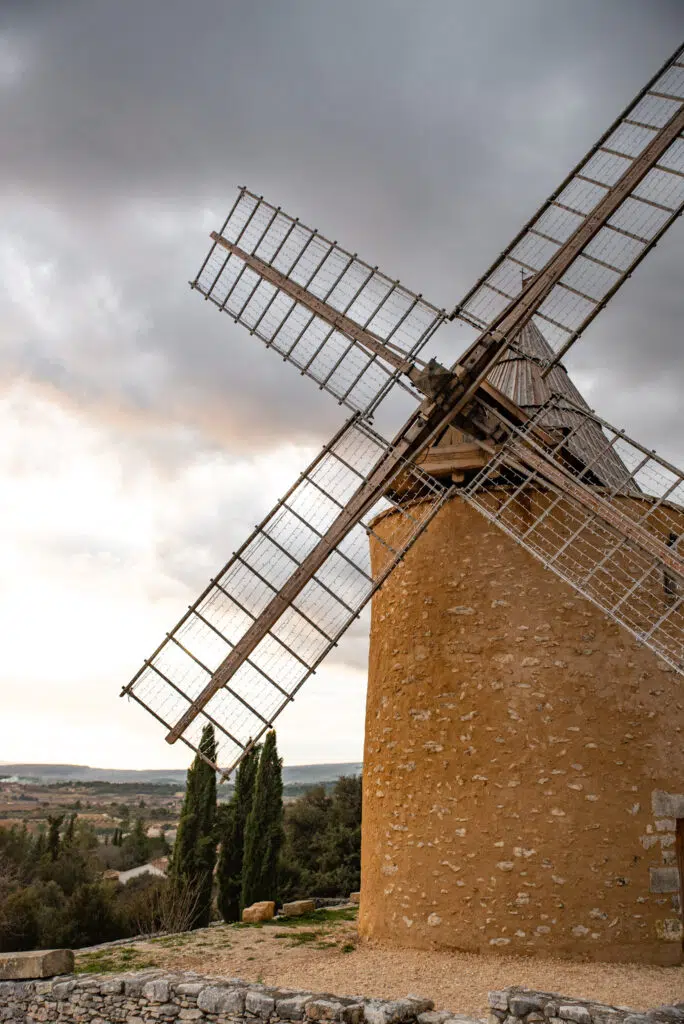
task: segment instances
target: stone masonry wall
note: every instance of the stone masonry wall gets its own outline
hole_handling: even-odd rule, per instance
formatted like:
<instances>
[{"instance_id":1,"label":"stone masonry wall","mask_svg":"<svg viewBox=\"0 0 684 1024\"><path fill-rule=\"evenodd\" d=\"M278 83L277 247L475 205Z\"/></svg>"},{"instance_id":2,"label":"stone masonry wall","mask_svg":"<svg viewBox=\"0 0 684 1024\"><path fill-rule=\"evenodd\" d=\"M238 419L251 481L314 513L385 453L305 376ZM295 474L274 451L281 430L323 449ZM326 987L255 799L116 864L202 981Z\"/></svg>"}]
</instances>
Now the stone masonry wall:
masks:
<instances>
[{"instance_id":1,"label":"stone masonry wall","mask_svg":"<svg viewBox=\"0 0 684 1024\"><path fill-rule=\"evenodd\" d=\"M209 978L193 973L168 974L158 971L143 971L136 974L63 976L45 981L0 981L0 1020L5 1024L35 1024L47 1022L66 1024L179 1024L182 1020L210 1024L256 1024L260 1021L278 1024L294 1021L338 1021L342 1024L483 1024L479 1019L443 1010L435 1011L433 1001L412 994L402 999L375 999L358 996L342 996L276 988L245 982L238 978L223 979ZM641 1013L547 992L529 991L519 987L489 993L489 1024L684 1024L684 1004Z\"/></svg>"},{"instance_id":2,"label":"stone masonry wall","mask_svg":"<svg viewBox=\"0 0 684 1024\"><path fill-rule=\"evenodd\" d=\"M677 819L684 818L684 696L678 674L459 498L447 503L373 600L365 738L360 933L407 946L561 956L568 958L675 964L682 960L682 898L676 854ZM390 541L396 518L390 514L375 522L376 533ZM370 540L374 556L380 543Z\"/></svg>"},{"instance_id":3,"label":"stone masonry wall","mask_svg":"<svg viewBox=\"0 0 684 1024\"><path fill-rule=\"evenodd\" d=\"M432 1024L433 1001L416 997L393 1001L316 994L296 990L272 988L235 979L214 979L189 972L172 974L154 970L127 974L64 976L42 981L0 981L0 1021L4 1024L36 1024L42 1022L93 1024L176 1024L194 1021L221 1024L255 1024L259 1021L268 1021L272 1024L294 1021L338 1021L344 1024ZM472 1018L449 1014L439 1014L439 1024L479 1024Z\"/></svg>"},{"instance_id":4,"label":"stone masonry wall","mask_svg":"<svg viewBox=\"0 0 684 1024\"><path fill-rule=\"evenodd\" d=\"M393 1001L276 989L235 979L213 979L188 972L169 974L157 970L118 975L64 976L44 981L0 982L0 1020L5 1024L36 1024L46 1022L69 1024L179 1024L184 1021L211 1024L256 1024L261 1021L277 1024L294 1021L335 1021L344 1024L483 1024L479 1019L447 1011L434 1011L432 1001L415 996ZM646 1013L540 992L512 988L489 994L490 1013L489 1024L684 1024L684 1003L677 1007L663 1007Z\"/></svg>"},{"instance_id":5,"label":"stone masonry wall","mask_svg":"<svg viewBox=\"0 0 684 1024\"><path fill-rule=\"evenodd\" d=\"M488 997L490 1008L489 1024L679 1024L684 1021L684 1004L662 1007L646 1012L637 1012L624 1007L617 1007L585 1000L579 1000L552 993L532 991L514 987L498 992L489 992Z\"/></svg>"}]
</instances>

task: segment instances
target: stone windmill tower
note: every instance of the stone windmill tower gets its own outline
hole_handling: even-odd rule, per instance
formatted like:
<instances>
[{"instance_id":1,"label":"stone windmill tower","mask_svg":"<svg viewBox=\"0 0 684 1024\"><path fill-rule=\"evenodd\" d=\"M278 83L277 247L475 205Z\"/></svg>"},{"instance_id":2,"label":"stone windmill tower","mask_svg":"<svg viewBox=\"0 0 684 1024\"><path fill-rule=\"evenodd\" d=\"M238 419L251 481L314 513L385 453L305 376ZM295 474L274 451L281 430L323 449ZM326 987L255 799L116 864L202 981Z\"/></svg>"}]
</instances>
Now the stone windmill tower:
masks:
<instances>
[{"instance_id":1,"label":"stone windmill tower","mask_svg":"<svg viewBox=\"0 0 684 1024\"><path fill-rule=\"evenodd\" d=\"M541 947L568 956L677 962L681 957L681 880L684 867L683 639L684 629L684 477L679 470L590 411L563 368L560 360L684 209L684 51L679 50L651 80L450 315L243 187L192 286L350 409L351 417L225 565L124 690L165 726L167 740L198 748L202 727L213 723L221 743L217 769L227 775L291 700L373 597L366 743L361 931L403 942L529 952ZM450 369L421 356L437 328L454 317L471 326L477 336Z\"/></svg>"},{"instance_id":2,"label":"stone windmill tower","mask_svg":"<svg viewBox=\"0 0 684 1024\"><path fill-rule=\"evenodd\" d=\"M502 949L526 954L675 963L682 961L680 883L676 858L677 824L684 825L684 744L684 698L680 675L464 502L456 492L373 601L364 762L363 890L360 925L365 935L413 946L449 945L468 950ZM568 400L563 429L581 426L569 443L585 465L591 464L639 510L642 495L598 423L573 410L588 408L564 370L558 366L544 380L538 366L552 354L538 327L528 323L519 336L520 352L498 363L489 380L552 430L560 418L546 414L552 391ZM483 460L478 447L452 427L421 463L439 478L464 480ZM538 495L529 483L520 494L520 514L530 516ZM390 510L374 526L380 537L391 542L395 516ZM684 511L671 506L666 526L684 534ZM656 582L666 602L667 574Z\"/></svg>"}]
</instances>

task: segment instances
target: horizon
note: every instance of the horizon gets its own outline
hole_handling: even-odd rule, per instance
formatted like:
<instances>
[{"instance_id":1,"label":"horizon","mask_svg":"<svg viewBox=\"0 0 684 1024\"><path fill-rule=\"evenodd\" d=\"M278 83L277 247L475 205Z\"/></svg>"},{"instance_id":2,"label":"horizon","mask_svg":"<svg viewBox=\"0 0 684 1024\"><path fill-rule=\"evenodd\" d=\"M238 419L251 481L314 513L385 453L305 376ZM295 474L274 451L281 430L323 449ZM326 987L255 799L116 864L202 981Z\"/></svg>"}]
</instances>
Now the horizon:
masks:
<instances>
[{"instance_id":1,"label":"horizon","mask_svg":"<svg viewBox=\"0 0 684 1024\"><path fill-rule=\"evenodd\" d=\"M123 768L117 765L92 765L73 762L43 762L31 760L13 760L11 761L0 761L0 767L14 767L21 766L44 767L87 768L91 770L116 771L180 771L186 769L169 767L159 768L133 768L129 767ZM301 763L294 764L283 761L283 768L334 767L341 765L359 764L363 761L351 759L342 761L325 761Z\"/></svg>"}]
</instances>

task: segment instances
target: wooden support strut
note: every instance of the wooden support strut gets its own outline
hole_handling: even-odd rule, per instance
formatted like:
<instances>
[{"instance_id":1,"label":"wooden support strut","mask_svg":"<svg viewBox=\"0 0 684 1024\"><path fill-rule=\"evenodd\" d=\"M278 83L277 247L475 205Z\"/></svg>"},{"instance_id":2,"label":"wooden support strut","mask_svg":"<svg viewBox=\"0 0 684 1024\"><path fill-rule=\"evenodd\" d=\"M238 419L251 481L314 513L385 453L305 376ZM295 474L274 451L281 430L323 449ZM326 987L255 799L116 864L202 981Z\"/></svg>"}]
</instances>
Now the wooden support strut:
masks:
<instances>
[{"instance_id":1,"label":"wooden support strut","mask_svg":"<svg viewBox=\"0 0 684 1024\"><path fill-rule=\"evenodd\" d=\"M610 218L655 165L673 142L684 130L684 102L681 107L635 159L616 184L603 198L541 271L529 282L527 286L473 343L459 361L460 365L470 368L472 362L480 357L483 349L487 352L501 350L525 325L537 311L547 296L587 245L607 223ZM570 345L566 342L550 365L557 363Z\"/></svg>"},{"instance_id":2,"label":"wooden support strut","mask_svg":"<svg viewBox=\"0 0 684 1024\"><path fill-rule=\"evenodd\" d=\"M305 288L297 284L260 258L248 253L218 233L212 232L211 237L217 244L236 256L263 278L273 284L282 291L314 313L320 318L367 350L369 354L377 355L413 379L419 372L412 362L385 344L382 340L324 301L316 297Z\"/></svg>"}]
</instances>

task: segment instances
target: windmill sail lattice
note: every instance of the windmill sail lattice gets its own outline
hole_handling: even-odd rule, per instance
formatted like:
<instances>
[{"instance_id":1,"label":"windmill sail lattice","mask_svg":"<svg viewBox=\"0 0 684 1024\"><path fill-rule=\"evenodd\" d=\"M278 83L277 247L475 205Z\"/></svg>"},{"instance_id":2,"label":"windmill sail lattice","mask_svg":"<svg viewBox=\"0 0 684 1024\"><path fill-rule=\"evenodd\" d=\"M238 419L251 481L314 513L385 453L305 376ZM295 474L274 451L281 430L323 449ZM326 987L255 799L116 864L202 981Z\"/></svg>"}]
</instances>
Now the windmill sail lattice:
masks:
<instances>
[{"instance_id":1,"label":"windmill sail lattice","mask_svg":"<svg viewBox=\"0 0 684 1024\"><path fill-rule=\"evenodd\" d=\"M515 238L487 272L451 313L479 329L488 328L519 293L523 276L541 275L572 237L589 227L603 203L612 202L612 211L598 233L591 236L533 315L559 359L563 355L683 211L684 195L684 49L669 60Z\"/></svg>"},{"instance_id":2,"label":"windmill sail lattice","mask_svg":"<svg viewBox=\"0 0 684 1024\"><path fill-rule=\"evenodd\" d=\"M684 51L680 50L645 88L452 313L478 329L481 334L450 370L419 355L446 316L436 306L244 188L191 285L355 413L219 573L124 690L164 725L169 743L180 739L197 751L202 726L209 721L220 731L220 769L228 773L289 702L454 491L451 478L437 480L418 467L428 448L456 429L479 454L455 492L675 668L684 674L684 540L680 530L684 492L683 473L592 413L558 361L684 209ZM390 442L369 423L396 387L410 394L412 413ZM368 545L376 515L389 508L398 516L392 546L375 535L376 547L385 554L371 573Z\"/></svg>"},{"instance_id":3,"label":"windmill sail lattice","mask_svg":"<svg viewBox=\"0 0 684 1024\"><path fill-rule=\"evenodd\" d=\"M194 750L198 748L202 727L210 721L220 733L220 769L230 772L250 743L256 741L295 695L432 518L448 495L448 489L413 466L398 466L394 475L401 498L385 496L350 524L341 544L327 552L319 569L310 575L293 601L282 603L271 627L225 683L213 684L222 664L290 581L390 446L365 423L354 419L335 436L209 585L130 685L129 692L170 731L205 694L204 702L182 737ZM382 540L383 558L380 570L371 575L368 543L374 517L392 507L399 513L401 525L391 546Z\"/></svg>"},{"instance_id":4,"label":"windmill sail lattice","mask_svg":"<svg viewBox=\"0 0 684 1024\"><path fill-rule=\"evenodd\" d=\"M243 187L220 233L213 235L214 243L192 286L210 300L352 411L367 412L400 377L397 369L408 367L446 316L440 310L358 258ZM349 332L360 326L367 337L366 345ZM301 288L309 305L295 299ZM368 348L375 338L382 346ZM317 311L311 308L311 300L317 300ZM255 265L249 266L249 257L255 257Z\"/></svg>"},{"instance_id":5,"label":"windmill sail lattice","mask_svg":"<svg viewBox=\"0 0 684 1024\"><path fill-rule=\"evenodd\" d=\"M655 651L672 666L681 671L684 635L684 578L681 555L675 550L684 502L684 474L584 408L555 395L522 428L508 422L509 440L462 492L462 496L539 559ZM535 422L562 421L570 416L575 420L569 433L564 431L554 451L542 448L533 435ZM571 441L592 432L593 454L581 469L572 456ZM624 470L613 485L596 486L596 478L608 461L612 469L616 461Z\"/></svg>"}]
</instances>

